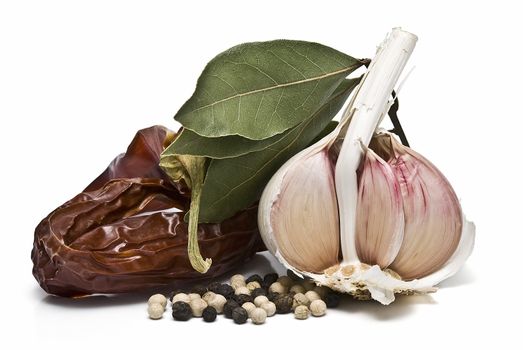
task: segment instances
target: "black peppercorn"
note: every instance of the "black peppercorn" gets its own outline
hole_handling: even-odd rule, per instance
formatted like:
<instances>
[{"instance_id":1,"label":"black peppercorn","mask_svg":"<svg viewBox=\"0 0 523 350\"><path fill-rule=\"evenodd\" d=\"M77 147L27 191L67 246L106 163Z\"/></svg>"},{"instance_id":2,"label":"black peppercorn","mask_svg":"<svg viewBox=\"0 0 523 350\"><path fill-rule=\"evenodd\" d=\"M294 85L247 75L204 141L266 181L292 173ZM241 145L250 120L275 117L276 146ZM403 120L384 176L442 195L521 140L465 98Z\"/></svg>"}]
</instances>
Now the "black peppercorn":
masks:
<instances>
[{"instance_id":1,"label":"black peppercorn","mask_svg":"<svg viewBox=\"0 0 523 350\"><path fill-rule=\"evenodd\" d=\"M199 294L201 296L207 292L207 288L201 285L196 285L191 289L191 293Z\"/></svg>"},{"instance_id":2,"label":"black peppercorn","mask_svg":"<svg viewBox=\"0 0 523 350\"><path fill-rule=\"evenodd\" d=\"M218 294L217 291L219 287L222 284L218 282L211 282L207 287L208 291L211 291Z\"/></svg>"},{"instance_id":3,"label":"black peppercorn","mask_svg":"<svg viewBox=\"0 0 523 350\"><path fill-rule=\"evenodd\" d=\"M234 295L234 291L233 287L227 284L221 284L213 291L217 294L220 294L224 296L225 298L229 298L233 296Z\"/></svg>"},{"instance_id":4,"label":"black peppercorn","mask_svg":"<svg viewBox=\"0 0 523 350\"><path fill-rule=\"evenodd\" d=\"M266 296L267 294L266 290L262 288L257 288L252 291L251 295L253 299L261 295Z\"/></svg>"},{"instance_id":5,"label":"black peppercorn","mask_svg":"<svg viewBox=\"0 0 523 350\"><path fill-rule=\"evenodd\" d=\"M180 321L186 321L190 319L192 315L192 312L189 304L181 301L176 301L172 306L172 315L175 320Z\"/></svg>"},{"instance_id":6,"label":"black peppercorn","mask_svg":"<svg viewBox=\"0 0 523 350\"><path fill-rule=\"evenodd\" d=\"M274 303L274 301L280 294L276 292L270 291L266 295L269 300L269 301L273 301Z\"/></svg>"},{"instance_id":7,"label":"black peppercorn","mask_svg":"<svg viewBox=\"0 0 523 350\"><path fill-rule=\"evenodd\" d=\"M276 306L276 309L277 313L282 314L290 313L292 309L293 301L293 297L287 294L283 294L275 298L274 302Z\"/></svg>"},{"instance_id":8,"label":"black peppercorn","mask_svg":"<svg viewBox=\"0 0 523 350\"><path fill-rule=\"evenodd\" d=\"M332 292L328 292L324 298L324 302L325 302L328 308L334 308L338 306L341 300L341 295L338 293Z\"/></svg>"},{"instance_id":9,"label":"black peppercorn","mask_svg":"<svg viewBox=\"0 0 523 350\"><path fill-rule=\"evenodd\" d=\"M203 309L202 316L204 321L207 322L213 322L215 321L217 316L217 312L215 308L211 306L207 306L207 307Z\"/></svg>"},{"instance_id":10,"label":"black peppercorn","mask_svg":"<svg viewBox=\"0 0 523 350\"><path fill-rule=\"evenodd\" d=\"M232 313L232 317L235 323L238 324L243 324L247 322L248 316L247 311L242 307L237 307L233 309Z\"/></svg>"},{"instance_id":11,"label":"black peppercorn","mask_svg":"<svg viewBox=\"0 0 523 350\"><path fill-rule=\"evenodd\" d=\"M292 280L297 281L302 281L302 278L301 278L292 271L293 270L288 269L287 272L287 276L291 278Z\"/></svg>"},{"instance_id":12,"label":"black peppercorn","mask_svg":"<svg viewBox=\"0 0 523 350\"><path fill-rule=\"evenodd\" d=\"M276 282L278 278L278 274L274 273L269 273L264 276L263 282L265 283L262 283L269 286L273 283Z\"/></svg>"},{"instance_id":13,"label":"black peppercorn","mask_svg":"<svg viewBox=\"0 0 523 350\"><path fill-rule=\"evenodd\" d=\"M232 311L236 308L240 306L235 300L229 299L225 304L223 309L223 313L226 318L232 318Z\"/></svg>"},{"instance_id":14,"label":"black peppercorn","mask_svg":"<svg viewBox=\"0 0 523 350\"><path fill-rule=\"evenodd\" d=\"M263 282L263 280L261 276L257 274L254 274L246 279L246 283L253 282L257 282L261 285Z\"/></svg>"},{"instance_id":15,"label":"black peppercorn","mask_svg":"<svg viewBox=\"0 0 523 350\"><path fill-rule=\"evenodd\" d=\"M247 302L253 302L253 297L249 295L245 294L241 294L237 295L234 295L233 300L235 300L240 306Z\"/></svg>"}]
</instances>

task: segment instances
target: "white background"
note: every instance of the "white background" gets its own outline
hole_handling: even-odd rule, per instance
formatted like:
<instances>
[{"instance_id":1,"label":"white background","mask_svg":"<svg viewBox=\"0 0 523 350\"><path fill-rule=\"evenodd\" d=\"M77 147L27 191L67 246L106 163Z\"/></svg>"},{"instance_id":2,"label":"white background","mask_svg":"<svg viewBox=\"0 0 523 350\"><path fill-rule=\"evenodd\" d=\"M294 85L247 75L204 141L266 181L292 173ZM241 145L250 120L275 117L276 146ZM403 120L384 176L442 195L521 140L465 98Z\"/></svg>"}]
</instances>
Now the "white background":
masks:
<instances>
[{"instance_id":1,"label":"white background","mask_svg":"<svg viewBox=\"0 0 523 350\"><path fill-rule=\"evenodd\" d=\"M284 343L296 349L333 345L346 349L379 348L441 348L468 347L521 348L522 230L521 142L523 57L521 45L523 29L520 9L512 2L452 2L353 1L333 2L237 1L192 2L160 1L90 1L2 1L0 7L0 72L1 226L0 257L1 349L30 345L56 349L75 349L157 347L178 349L193 346L209 348L282 348ZM358 57L372 57L376 46L393 26L402 26L421 38L410 63L417 66L401 93L400 117L412 146L433 161L450 179L462 201L467 214L477 225L476 248L462 271L442 285L438 293L424 297L402 297L390 306L347 300L324 318L295 321L291 315L273 317L263 326L236 326L221 317L217 323L207 325L197 319L187 323L173 322L167 314L159 322L146 319L146 295L109 298L101 297L73 301L47 296L32 278L30 255L34 227L46 214L82 189L125 147L138 129L159 123L176 129L172 116L193 91L196 80L208 59L237 43L282 38L317 41ZM266 271L279 264L260 255L245 269Z\"/></svg>"}]
</instances>

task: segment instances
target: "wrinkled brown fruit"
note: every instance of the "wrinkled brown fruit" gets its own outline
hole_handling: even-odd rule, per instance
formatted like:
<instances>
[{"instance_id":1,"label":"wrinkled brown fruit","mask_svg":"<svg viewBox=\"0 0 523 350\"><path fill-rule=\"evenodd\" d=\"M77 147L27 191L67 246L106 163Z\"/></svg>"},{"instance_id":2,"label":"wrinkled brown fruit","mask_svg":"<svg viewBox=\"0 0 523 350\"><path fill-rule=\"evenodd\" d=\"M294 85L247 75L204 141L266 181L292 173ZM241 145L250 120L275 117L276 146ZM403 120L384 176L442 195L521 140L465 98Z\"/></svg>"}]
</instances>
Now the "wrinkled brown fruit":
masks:
<instances>
[{"instance_id":1,"label":"wrinkled brown fruit","mask_svg":"<svg viewBox=\"0 0 523 350\"><path fill-rule=\"evenodd\" d=\"M116 157L106 170L82 192L49 214L37 227L31 256L34 264L33 275L46 292L62 296L72 297L98 293L114 293L129 292L185 280L193 281L218 276L238 266L256 252L265 249L258 232L256 219L257 207L252 207L219 224L203 224L199 226L198 239L202 255L213 258L213 264L208 273L202 275L191 267L187 253L187 225L183 220L184 213L189 204L190 195L183 184L173 184L159 167L158 162L168 130L159 126L138 131L126 153ZM173 207L183 212L173 212Z\"/></svg>"}]
</instances>

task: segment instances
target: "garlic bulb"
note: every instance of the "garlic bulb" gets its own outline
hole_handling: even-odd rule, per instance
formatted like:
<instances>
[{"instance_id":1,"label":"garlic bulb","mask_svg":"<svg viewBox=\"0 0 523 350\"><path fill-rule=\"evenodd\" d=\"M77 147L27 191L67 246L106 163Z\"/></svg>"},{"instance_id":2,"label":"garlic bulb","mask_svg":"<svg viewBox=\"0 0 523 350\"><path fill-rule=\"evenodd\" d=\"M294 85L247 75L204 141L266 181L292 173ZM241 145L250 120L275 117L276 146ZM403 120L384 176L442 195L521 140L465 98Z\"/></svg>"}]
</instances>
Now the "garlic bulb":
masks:
<instances>
[{"instance_id":1,"label":"garlic bulb","mask_svg":"<svg viewBox=\"0 0 523 350\"><path fill-rule=\"evenodd\" d=\"M360 299L374 299L384 304L392 303L395 293L432 292L438 283L457 272L471 253L473 247L475 231L474 224L465 220L457 197L448 181L436 167L421 155L398 142L393 135L378 130L379 123L392 103L389 97L417 41L416 35L395 28L379 48L367 72L352 98L337 128L315 144L295 155L278 170L267 185L260 200L258 217L260 232L267 247L285 266L297 274L311 278L318 284L351 294Z\"/></svg>"}]
</instances>

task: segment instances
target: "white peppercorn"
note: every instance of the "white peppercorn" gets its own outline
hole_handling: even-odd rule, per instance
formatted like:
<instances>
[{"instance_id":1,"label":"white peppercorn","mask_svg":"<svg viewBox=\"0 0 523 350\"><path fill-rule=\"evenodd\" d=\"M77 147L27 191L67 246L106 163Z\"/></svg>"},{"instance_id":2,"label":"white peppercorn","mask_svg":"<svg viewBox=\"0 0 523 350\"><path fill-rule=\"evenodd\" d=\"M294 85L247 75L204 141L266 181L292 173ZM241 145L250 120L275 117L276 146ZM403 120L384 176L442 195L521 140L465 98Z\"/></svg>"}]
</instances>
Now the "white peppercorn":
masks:
<instances>
[{"instance_id":1,"label":"white peppercorn","mask_svg":"<svg viewBox=\"0 0 523 350\"><path fill-rule=\"evenodd\" d=\"M245 277L243 275L239 274L234 274L236 275L231 276L230 281L231 286L234 282L239 282L237 281L243 282L244 286L245 284Z\"/></svg>"},{"instance_id":2,"label":"white peppercorn","mask_svg":"<svg viewBox=\"0 0 523 350\"><path fill-rule=\"evenodd\" d=\"M304 293L306 292L305 288L302 285L296 284L292 286L289 291L291 292L298 293Z\"/></svg>"},{"instance_id":3,"label":"white peppercorn","mask_svg":"<svg viewBox=\"0 0 523 350\"><path fill-rule=\"evenodd\" d=\"M311 302L315 300L320 300L321 298L318 293L312 290L306 292L305 295L309 300Z\"/></svg>"},{"instance_id":4,"label":"white peppercorn","mask_svg":"<svg viewBox=\"0 0 523 350\"><path fill-rule=\"evenodd\" d=\"M317 317L325 315L327 307L324 301L320 299L319 299L311 302L310 306L310 310L312 315Z\"/></svg>"},{"instance_id":5,"label":"white peppercorn","mask_svg":"<svg viewBox=\"0 0 523 350\"><path fill-rule=\"evenodd\" d=\"M243 303L241 307L244 308L249 316L250 318L250 313L256 308L255 304L254 304L251 302L245 302L247 303Z\"/></svg>"},{"instance_id":6,"label":"white peppercorn","mask_svg":"<svg viewBox=\"0 0 523 350\"><path fill-rule=\"evenodd\" d=\"M243 286L244 287L239 287L236 289L235 290L235 294L238 295L242 294L249 295L251 294L251 292L248 288Z\"/></svg>"},{"instance_id":7,"label":"white peppercorn","mask_svg":"<svg viewBox=\"0 0 523 350\"><path fill-rule=\"evenodd\" d=\"M296 319L303 320L308 318L310 312L308 307L304 305L300 305L296 307L294 311L294 315Z\"/></svg>"},{"instance_id":8,"label":"white peppercorn","mask_svg":"<svg viewBox=\"0 0 523 350\"><path fill-rule=\"evenodd\" d=\"M279 282L275 282L269 286L269 291L275 292L280 294L284 294L286 292L286 288Z\"/></svg>"},{"instance_id":9,"label":"white peppercorn","mask_svg":"<svg viewBox=\"0 0 523 350\"><path fill-rule=\"evenodd\" d=\"M265 310L261 308L255 308L255 309L251 311L250 316L251 319L253 324L259 325L264 323L267 317L267 314Z\"/></svg>"},{"instance_id":10,"label":"white peppercorn","mask_svg":"<svg viewBox=\"0 0 523 350\"><path fill-rule=\"evenodd\" d=\"M290 288L291 286L295 284L295 282L288 276L280 276L277 281L278 282L282 284L286 289Z\"/></svg>"},{"instance_id":11,"label":"white peppercorn","mask_svg":"<svg viewBox=\"0 0 523 350\"><path fill-rule=\"evenodd\" d=\"M268 317L269 317L273 316L276 312L276 305L272 302L268 301L268 302L262 304L260 307L266 311Z\"/></svg>"},{"instance_id":12,"label":"white peppercorn","mask_svg":"<svg viewBox=\"0 0 523 350\"><path fill-rule=\"evenodd\" d=\"M250 281L252 282L247 283L246 287L251 291L253 291L258 288L261 288L261 286L259 282L255 281Z\"/></svg>"},{"instance_id":13,"label":"white peppercorn","mask_svg":"<svg viewBox=\"0 0 523 350\"><path fill-rule=\"evenodd\" d=\"M154 304L159 304L165 309L167 302L167 298L162 294L154 294L148 299L148 303L149 305Z\"/></svg>"},{"instance_id":14,"label":"white peppercorn","mask_svg":"<svg viewBox=\"0 0 523 350\"><path fill-rule=\"evenodd\" d=\"M171 300L173 304L178 301L181 301L186 303L190 303L191 300L190 299L188 295L184 293L178 293L173 296L172 300Z\"/></svg>"},{"instance_id":15,"label":"white peppercorn","mask_svg":"<svg viewBox=\"0 0 523 350\"><path fill-rule=\"evenodd\" d=\"M263 304L267 302L269 302L269 300L266 296L260 295L261 296L257 296L254 300L254 304L258 307L259 307Z\"/></svg>"},{"instance_id":16,"label":"white peppercorn","mask_svg":"<svg viewBox=\"0 0 523 350\"><path fill-rule=\"evenodd\" d=\"M293 309L294 309L298 306L303 305L308 307L310 304L310 300L302 293L298 293L293 296Z\"/></svg>"},{"instance_id":17,"label":"white peppercorn","mask_svg":"<svg viewBox=\"0 0 523 350\"><path fill-rule=\"evenodd\" d=\"M225 297L224 296L219 294L215 294L213 298L212 298L208 301L208 305L213 307L216 310L218 314L221 314L223 311L224 306L227 301Z\"/></svg>"},{"instance_id":18,"label":"white peppercorn","mask_svg":"<svg viewBox=\"0 0 523 350\"><path fill-rule=\"evenodd\" d=\"M199 298L197 299L195 299L191 300L189 304L193 315L195 317L201 317L204 309L207 307L207 304L203 299Z\"/></svg>"},{"instance_id":19,"label":"white peppercorn","mask_svg":"<svg viewBox=\"0 0 523 350\"><path fill-rule=\"evenodd\" d=\"M197 299L201 299L201 295L196 293L189 293L188 296L191 301Z\"/></svg>"},{"instance_id":20,"label":"white peppercorn","mask_svg":"<svg viewBox=\"0 0 523 350\"><path fill-rule=\"evenodd\" d=\"M216 293L211 291L209 291L203 294L202 299L208 303L209 305L209 301L215 297L216 295Z\"/></svg>"},{"instance_id":21,"label":"white peppercorn","mask_svg":"<svg viewBox=\"0 0 523 350\"><path fill-rule=\"evenodd\" d=\"M162 318L165 308L159 303L150 303L148 306L148 312L149 318L154 319L154 320Z\"/></svg>"},{"instance_id":22,"label":"white peppercorn","mask_svg":"<svg viewBox=\"0 0 523 350\"><path fill-rule=\"evenodd\" d=\"M242 287L246 287L246 284L244 280L239 280L239 279L231 282L231 287L235 290Z\"/></svg>"}]
</instances>

